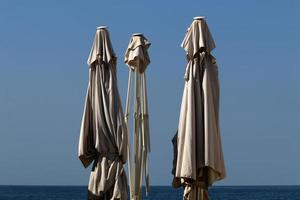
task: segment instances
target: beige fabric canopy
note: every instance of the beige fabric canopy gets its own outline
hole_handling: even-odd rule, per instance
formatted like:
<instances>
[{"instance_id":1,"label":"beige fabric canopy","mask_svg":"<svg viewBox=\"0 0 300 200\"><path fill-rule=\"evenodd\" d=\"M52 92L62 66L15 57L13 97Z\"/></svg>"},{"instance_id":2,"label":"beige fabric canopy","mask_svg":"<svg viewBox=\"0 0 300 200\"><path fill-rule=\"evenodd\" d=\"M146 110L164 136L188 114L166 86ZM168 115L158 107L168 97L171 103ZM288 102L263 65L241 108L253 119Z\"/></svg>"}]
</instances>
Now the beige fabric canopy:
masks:
<instances>
[{"instance_id":1,"label":"beige fabric canopy","mask_svg":"<svg viewBox=\"0 0 300 200\"><path fill-rule=\"evenodd\" d=\"M135 75L134 84L134 103L133 132L133 155L131 155L131 145L128 146L129 167L130 187L130 199L135 200L141 200L141 190L142 186L143 172L146 184L146 195L148 194L149 188L149 178L148 159L148 155L150 151L150 144L148 110L147 94L146 83L146 76L145 72L146 68L150 62L149 56L147 51L151 43L141 34L134 34L131 39L125 54L125 62L129 67L129 73L127 97L126 109L125 113L127 126L129 130L130 111L131 81L131 75L134 70L134 77Z\"/></svg>"},{"instance_id":2,"label":"beige fabric canopy","mask_svg":"<svg viewBox=\"0 0 300 200\"><path fill-rule=\"evenodd\" d=\"M108 31L104 26L97 29L92 49L88 59L89 71L89 82L86 96L79 141L79 148L78 155L84 166L87 167L93 162L93 166L90 176L88 189L89 191L89 199L94 200L98 199L105 200L110 200L117 199L124 200L128 198L127 186L127 178L123 166L127 160L127 148L128 136L117 85L116 70L116 58L111 43Z\"/></svg>"},{"instance_id":3,"label":"beige fabric canopy","mask_svg":"<svg viewBox=\"0 0 300 200\"><path fill-rule=\"evenodd\" d=\"M174 168L175 178L172 185L179 186L184 186L184 199L191 200L204 200L209 199L207 189L212 183L225 177L225 169L221 143L219 124L219 92L218 69L215 58L211 55L211 51L216 47L204 17L196 17L188 29L184 39L182 45L187 54L188 63L186 69L185 78L185 82L180 113L178 129L177 141L173 141L175 148L175 170Z\"/></svg>"}]
</instances>

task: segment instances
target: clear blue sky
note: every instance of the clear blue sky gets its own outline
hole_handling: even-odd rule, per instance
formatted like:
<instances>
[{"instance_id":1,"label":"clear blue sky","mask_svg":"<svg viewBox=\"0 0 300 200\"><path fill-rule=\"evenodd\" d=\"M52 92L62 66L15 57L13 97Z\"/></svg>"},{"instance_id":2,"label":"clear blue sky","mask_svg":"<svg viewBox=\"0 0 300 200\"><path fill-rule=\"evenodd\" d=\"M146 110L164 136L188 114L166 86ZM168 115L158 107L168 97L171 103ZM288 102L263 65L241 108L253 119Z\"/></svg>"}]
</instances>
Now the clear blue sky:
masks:
<instances>
[{"instance_id":1,"label":"clear blue sky","mask_svg":"<svg viewBox=\"0 0 300 200\"><path fill-rule=\"evenodd\" d=\"M118 83L124 106L125 101L127 78L127 68L122 61L131 33L142 32L153 43L150 48L151 64L148 68L148 75L152 152L150 157L151 185L169 185L171 181L172 146L170 141L176 129L184 82L183 78L186 64L184 51L180 46L186 30L195 15L205 15L217 46L214 52L219 65L221 85L221 125L223 145L228 177L219 185L293 184L300 184L300 66L299 62L300 50L300 1L293 0L271 1L254 0L250 1L126 1L63 1L59 0L43 1L2 0L0 4L0 177L0 184L86 185L89 177L89 169L84 169L77 157L77 146L85 93L88 80L88 68L86 63L97 25L108 25L112 41L118 60Z\"/></svg>"}]
</instances>

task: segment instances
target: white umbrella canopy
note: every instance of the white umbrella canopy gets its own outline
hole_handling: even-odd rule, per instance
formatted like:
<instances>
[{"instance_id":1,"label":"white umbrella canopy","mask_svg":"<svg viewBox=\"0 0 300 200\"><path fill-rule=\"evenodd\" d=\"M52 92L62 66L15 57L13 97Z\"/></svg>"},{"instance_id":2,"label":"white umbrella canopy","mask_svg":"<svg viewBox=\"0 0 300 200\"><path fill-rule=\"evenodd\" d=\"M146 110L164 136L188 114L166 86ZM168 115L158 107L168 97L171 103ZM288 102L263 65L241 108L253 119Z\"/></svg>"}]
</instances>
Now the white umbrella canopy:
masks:
<instances>
[{"instance_id":1,"label":"white umbrella canopy","mask_svg":"<svg viewBox=\"0 0 300 200\"><path fill-rule=\"evenodd\" d=\"M149 178L148 155L150 151L149 121L148 112L148 107L146 83L146 76L145 71L147 67L150 62L150 59L147 51L150 45L150 43L141 33L137 33L132 36L125 54L125 62L129 67L129 73L127 97L126 108L125 114L126 118L125 120L127 125L128 131L129 132L130 105L131 87L131 75L134 70L134 103L133 132L133 155L131 153L131 148L128 144L128 151L129 163L128 163L130 182L130 199L135 200L141 199L141 190L142 186L143 172L146 184L146 195L148 194L149 188Z\"/></svg>"},{"instance_id":2,"label":"white umbrella canopy","mask_svg":"<svg viewBox=\"0 0 300 200\"><path fill-rule=\"evenodd\" d=\"M88 199L94 200L98 199L105 200L117 199L124 200L128 198L128 188L126 175L123 166L127 160L127 146L128 138L126 126L120 98L117 86L116 67L116 58L111 43L108 31L106 27L98 27L96 33L92 49L87 62L89 66L89 82L86 96L84 109L80 133L78 155L84 166L87 167L93 162L93 166L90 176L88 188Z\"/></svg>"},{"instance_id":3,"label":"white umbrella canopy","mask_svg":"<svg viewBox=\"0 0 300 200\"><path fill-rule=\"evenodd\" d=\"M184 39L182 45L187 54L188 63L186 68L185 79L185 85L183 94L178 127L177 141L173 141L175 148L175 159L174 164L176 165L173 171L175 174L173 185L177 186L179 185L184 187L184 199L193 200L204 200L209 199L208 194L208 187L212 185L215 181L225 178L225 168L220 136L219 121L219 92L218 69L215 58L211 55L211 51L215 48L215 44L204 17L196 17L188 29Z\"/></svg>"}]
</instances>

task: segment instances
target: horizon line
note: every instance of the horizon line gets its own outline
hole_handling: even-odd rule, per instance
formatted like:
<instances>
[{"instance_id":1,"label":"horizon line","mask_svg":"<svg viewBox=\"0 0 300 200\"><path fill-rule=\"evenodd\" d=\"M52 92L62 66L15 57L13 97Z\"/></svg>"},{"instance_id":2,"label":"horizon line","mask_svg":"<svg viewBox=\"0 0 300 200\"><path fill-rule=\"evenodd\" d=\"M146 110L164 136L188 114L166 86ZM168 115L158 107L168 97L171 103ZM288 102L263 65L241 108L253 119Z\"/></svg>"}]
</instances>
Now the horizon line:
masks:
<instances>
[{"instance_id":1,"label":"horizon line","mask_svg":"<svg viewBox=\"0 0 300 200\"><path fill-rule=\"evenodd\" d=\"M277 186L285 187L292 186L300 186L300 184L294 184L296 185L289 184L291 185L287 184L279 185L273 184L269 184L251 185L246 185L240 184L242 185L214 185L210 187L260 187ZM28 186L45 187L43 186L50 187L86 187L89 185L66 185L68 184L60 185L53 185L55 184L43 185L31 184L25 185L19 184L21 185L15 184L0 184L0 188L2 186ZM150 187L172 187L172 185L150 185ZM176 189L180 189L178 188L173 188ZM144 185L143 186L144 188Z\"/></svg>"}]
</instances>

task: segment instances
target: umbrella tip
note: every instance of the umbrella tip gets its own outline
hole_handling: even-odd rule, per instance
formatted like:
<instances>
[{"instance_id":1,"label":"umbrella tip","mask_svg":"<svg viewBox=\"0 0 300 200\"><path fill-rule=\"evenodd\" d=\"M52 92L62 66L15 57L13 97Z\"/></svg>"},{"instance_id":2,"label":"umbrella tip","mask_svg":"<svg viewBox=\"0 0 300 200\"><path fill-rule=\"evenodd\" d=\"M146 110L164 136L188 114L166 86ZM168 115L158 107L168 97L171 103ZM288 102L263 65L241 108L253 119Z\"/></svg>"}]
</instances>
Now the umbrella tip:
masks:
<instances>
[{"instance_id":1,"label":"umbrella tip","mask_svg":"<svg viewBox=\"0 0 300 200\"><path fill-rule=\"evenodd\" d=\"M132 34L132 36L142 36L144 34L140 33L136 33Z\"/></svg>"},{"instance_id":2,"label":"umbrella tip","mask_svg":"<svg viewBox=\"0 0 300 200\"><path fill-rule=\"evenodd\" d=\"M96 28L96 30L105 29L107 29L107 26L100 26Z\"/></svg>"},{"instance_id":3,"label":"umbrella tip","mask_svg":"<svg viewBox=\"0 0 300 200\"><path fill-rule=\"evenodd\" d=\"M200 20L205 19L205 16L197 16L192 19L196 20Z\"/></svg>"}]
</instances>

